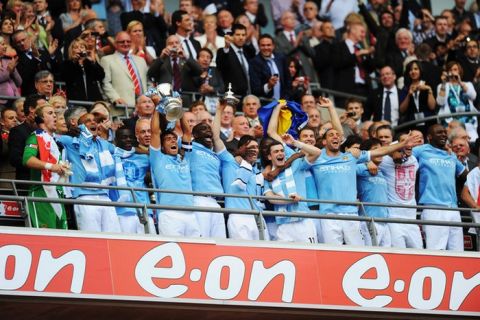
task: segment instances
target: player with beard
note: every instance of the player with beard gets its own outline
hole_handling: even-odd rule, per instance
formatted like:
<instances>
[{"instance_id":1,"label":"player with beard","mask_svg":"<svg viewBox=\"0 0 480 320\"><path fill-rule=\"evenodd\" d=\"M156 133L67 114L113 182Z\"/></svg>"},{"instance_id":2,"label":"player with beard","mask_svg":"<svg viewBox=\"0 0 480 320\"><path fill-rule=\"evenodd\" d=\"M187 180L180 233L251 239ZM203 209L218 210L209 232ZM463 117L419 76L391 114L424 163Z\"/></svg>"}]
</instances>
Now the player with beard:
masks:
<instances>
[{"instance_id":1,"label":"player with beard","mask_svg":"<svg viewBox=\"0 0 480 320\"><path fill-rule=\"evenodd\" d=\"M113 156L115 152L115 146L98 136L98 125L93 114L88 113L81 116L78 121L80 134L74 137L64 135L57 139L64 146L67 151L67 158L71 164L73 174L70 178L70 182L76 184L96 184L100 186L122 185L126 183L123 176L123 170L120 163L118 167ZM90 205L74 204L74 210L79 230L92 231L121 232L119 221L114 207ZM108 190L99 188L75 187L72 190L72 197L81 200L111 201Z\"/></svg>"},{"instance_id":2,"label":"player with beard","mask_svg":"<svg viewBox=\"0 0 480 320\"><path fill-rule=\"evenodd\" d=\"M223 141L220 136L221 116L226 105L220 104L217 109L212 129L215 146L222 150L217 153L222 156L222 181L225 192L230 194L249 195L262 195L259 186L263 185L263 177L255 165L258 157L259 149L258 143L254 137L249 135L242 136L239 140L235 157L227 151ZM260 240L260 235L255 216L239 214L229 214L227 225L228 229L229 238L235 239L252 240ZM248 198L239 198L225 197L225 207L232 209L243 209L250 210L259 208L253 208ZM263 238L268 240L268 232L262 228ZM255 205L258 205L255 200L253 200ZM265 226L264 220L262 225Z\"/></svg>"},{"instance_id":3,"label":"player with beard","mask_svg":"<svg viewBox=\"0 0 480 320\"><path fill-rule=\"evenodd\" d=\"M342 201L355 202L357 199L357 193L356 176L357 164L368 162L371 158L385 155L405 147L410 147L416 144L421 139L418 135L410 133L405 141L391 146L386 146L370 151L362 151L358 157L353 156L350 152L342 153L340 147L342 137L338 131L334 129L329 129L324 135L323 144L325 148L320 157L313 167L314 177L317 185L318 197L321 200ZM338 220L323 219L322 222L322 227L325 243L338 244L345 244L363 246L365 243L360 230L360 221ZM358 207L353 205L333 204L322 204L320 206L320 214L358 215Z\"/></svg>"},{"instance_id":4,"label":"player with beard","mask_svg":"<svg viewBox=\"0 0 480 320\"><path fill-rule=\"evenodd\" d=\"M454 210L446 210L424 209L422 215L422 220L428 220L460 222L461 220L460 213L457 209L456 176L464 180L468 172L455 155L446 150L447 132L445 128L439 124L435 124L428 128L428 136L429 144L424 145L413 148L413 155L418 159L419 165L419 174L420 178L419 189L420 197L418 202L422 205L438 206L451 208ZM424 228L426 239L426 249L447 250L464 251L464 246L462 228L460 227L439 226L425 225Z\"/></svg>"},{"instance_id":5,"label":"player with beard","mask_svg":"<svg viewBox=\"0 0 480 320\"><path fill-rule=\"evenodd\" d=\"M192 192L192 183L189 162L179 154L178 137L173 131L169 131L161 132L159 114L156 110L151 120L150 160L152 179L155 188L160 189L183 191ZM195 213L190 211L168 210L163 210L158 212L158 227L160 235L171 236L177 236L198 237L202 236L199 224ZM163 205L186 206L192 207L194 205L193 196L190 194L162 193L158 192L156 195L157 203Z\"/></svg>"},{"instance_id":6,"label":"player with beard","mask_svg":"<svg viewBox=\"0 0 480 320\"><path fill-rule=\"evenodd\" d=\"M115 139L115 143L120 152L116 152L115 156L118 156L122 164L127 186L137 188L146 188L145 178L150 169L150 164L148 154L134 153L133 140L133 133L131 129L127 127L122 127L116 131ZM116 211L118 216L122 232L129 233L144 234L145 230L144 226L140 221L138 215L138 209L126 207L116 207ZM123 193L129 198L120 198L120 193L115 197L112 196L113 199L120 202L135 202L139 203L150 204L148 192L144 191L135 191L135 195L136 199L133 199L130 192ZM153 213L151 209L148 210L148 228L150 234L156 234L153 218ZM148 121L148 131L150 131L150 120L142 119L137 121L137 128L140 121Z\"/></svg>"},{"instance_id":7,"label":"player with beard","mask_svg":"<svg viewBox=\"0 0 480 320\"><path fill-rule=\"evenodd\" d=\"M417 205L415 195L416 174L418 169L418 164L417 160L412 154L412 148L408 147L396 151L389 156L384 157L379 167L387 182L387 192L388 202L394 204L409 205L413 206ZM392 247L403 248L414 248L419 249L424 248L419 226L415 224L407 224L389 223L388 226L390 230L391 240ZM416 208L400 208L388 207L388 216L391 218L404 219L410 219L415 220L417 212ZM402 143L408 136L406 133L398 134L397 140Z\"/></svg>"},{"instance_id":8,"label":"player with beard","mask_svg":"<svg viewBox=\"0 0 480 320\"><path fill-rule=\"evenodd\" d=\"M338 130L343 135L342 125L339 118L333 103L330 99L323 97L319 97L318 109L323 108L328 110L330 117L332 126ZM277 141L282 142L282 139L278 133L278 129L279 115L282 108L285 108L285 104L280 103L273 111L270 119L267 132L269 136ZM317 186L311 169L304 172L305 176L305 181L307 193L306 196L309 199L317 199ZM316 142L315 130L307 126L298 131L299 141L308 145L315 146ZM295 154L293 150L284 145L287 156L287 162L290 163L290 159L294 161L296 157L305 155L305 151L299 150L299 154ZM317 242L323 242L323 233L321 229L321 223L320 219L313 219L317 232ZM318 213L319 205L312 202L307 205L312 213ZM269 221L269 231L273 231L275 228L275 221L268 216L267 221ZM266 180L273 181L277 174L270 175L271 177L267 176ZM275 236L272 233L272 238ZM266 171L271 168L264 170Z\"/></svg>"}]
</instances>

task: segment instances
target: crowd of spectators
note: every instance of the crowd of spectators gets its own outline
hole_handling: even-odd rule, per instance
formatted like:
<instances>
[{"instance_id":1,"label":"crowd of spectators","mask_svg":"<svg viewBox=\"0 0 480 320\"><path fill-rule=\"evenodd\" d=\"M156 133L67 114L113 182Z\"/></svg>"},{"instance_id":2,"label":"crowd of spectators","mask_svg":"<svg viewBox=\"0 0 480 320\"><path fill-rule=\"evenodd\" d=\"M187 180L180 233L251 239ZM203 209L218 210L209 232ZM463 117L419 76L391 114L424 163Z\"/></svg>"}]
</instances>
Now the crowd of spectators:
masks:
<instances>
[{"instance_id":1,"label":"crowd of spectators","mask_svg":"<svg viewBox=\"0 0 480 320\"><path fill-rule=\"evenodd\" d=\"M357 206L306 202L301 199L435 205L452 210L423 210L422 219L460 222L458 205L479 208L480 174L478 167L478 116L464 113L479 111L480 59L478 29L480 18L477 2L465 9L466 1L456 0L454 8L445 8L437 17L432 14L430 1L360 0L329 1L301 0L272 0L266 7L257 0L220 1L180 0L176 11L167 12L164 0L103 0L31 1L11 0L0 2L0 113L2 159L10 159L0 165L1 178L36 181L142 187L202 192L265 195L277 199L255 203L255 207L283 212L306 212L416 219L416 209L366 207L359 212ZM372 242L365 224L353 221L320 220L279 216L265 221L259 229L254 216L174 210L149 211L149 232L178 236L229 237L239 239L263 239L340 244L367 245ZM139 233L145 232L135 209L79 205L67 210L60 204L31 203L29 210L34 227L67 228L66 219L71 209L79 230ZM135 198L127 192L82 187L66 188L23 184L34 197L72 197L80 200L155 203L176 206L221 207L217 198L179 194L137 192ZM375 223L376 237L381 246L463 250L462 228L424 226L425 246L418 225ZM168 82L181 96L185 113L175 124L156 111L159 97L147 94L149 88ZM220 203L227 209L251 209L251 203L245 199L227 197ZM236 105L221 98L230 88L241 101ZM347 94L326 98L319 93L323 88ZM134 107L133 115L125 117L123 105ZM274 34L264 32L269 21L275 27ZM442 120L424 119L439 114Z\"/></svg>"}]
</instances>

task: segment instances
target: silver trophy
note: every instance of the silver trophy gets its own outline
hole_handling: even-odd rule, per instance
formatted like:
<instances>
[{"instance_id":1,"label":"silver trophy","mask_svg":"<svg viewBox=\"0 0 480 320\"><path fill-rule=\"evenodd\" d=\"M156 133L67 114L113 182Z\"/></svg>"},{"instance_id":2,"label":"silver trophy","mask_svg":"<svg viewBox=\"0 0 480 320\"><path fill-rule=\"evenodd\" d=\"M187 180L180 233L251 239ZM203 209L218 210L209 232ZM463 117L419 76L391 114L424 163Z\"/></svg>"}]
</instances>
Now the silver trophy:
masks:
<instances>
[{"instance_id":1,"label":"silver trophy","mask_svg":"<svg viewBox=\"0 0 480 320\"><path fill-rule=\"evenodd\" d=\"M161 99L159 103L156 107L157 111L165 115L166 119L169 121L174 121L178 120L182 117L183 113L182 100L179 93L173 90L171 83L163 83L155 87L148 89L145 95L149 97L156 95L160 97Z\"/></svg>"},{"instance_id":2,"label":"silver trophy","mask_svg":"<svg viewBox=\"0 0 480 320\"><path fill-rule=\"evenodd\" d=\"M239 103L239 99L238 98L234 96L234 92L230 89L232 89L232 86L230 82L228 86L228 91L226 92L224 96L221 100L221 103L225 103L234 107Z\"/></svg>"}]
</instances>

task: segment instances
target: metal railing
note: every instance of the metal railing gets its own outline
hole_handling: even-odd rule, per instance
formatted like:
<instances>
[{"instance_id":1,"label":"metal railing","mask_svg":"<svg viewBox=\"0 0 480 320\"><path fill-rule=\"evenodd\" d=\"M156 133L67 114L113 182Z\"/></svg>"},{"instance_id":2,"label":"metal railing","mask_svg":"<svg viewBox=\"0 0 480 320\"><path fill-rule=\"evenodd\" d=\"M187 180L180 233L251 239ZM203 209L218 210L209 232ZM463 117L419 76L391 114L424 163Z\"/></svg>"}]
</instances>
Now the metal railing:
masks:
<instances>
[{"instance_id":1,"label":"metal railing","mask_svg":"<svg viewBox=\"0 0 480 320\"><path fill-rule=\"evenodd\" d=\"M255 215L261 238L263 240L263 233L265 229L263 217L267 216L278 216L319 219L359 221L367 223L368 229L374 246L378 245L374 222L425 225L480 228L480 223L424 220L392 218L378 218L366 216L351 215L321 214L309 212L281 212L260 209L255 203L256 200L280 200L276 197L216 193L196 192L147 188L111 186L105 186L94 184L48 183L37 181L18 180L0 179L0 183L11 183L14 195L0 195L0 201L15 201L21 203L22 216L25 220L27 227L31 227L28 205L31 202L38 202L102 206L119 207L126 207L135 209L139 218L145 229L145 233L149 233L148 224L148 210L150 209L198 212L210 212L228 214L234 214ZM127 190L131 192L135 202L119 202L56 198L42 198L18 195L17 184L44 185L51 185L76 188L82 188ZM149 204L136 202L135 191L162 193L187 194L195 196L207 196L219 198L243 198L249 201L251 209L222 208L189 206L176 206L160 204ZM434 206L412 206L397 204L338 201L313 199L304 199L300 201L319 204L333 204L357 206L362 209L367 206L416 209L452 210L467 211L471 213L479 210L474 208L457 208ZM477 242L480 235L477 231ZM286 198L281 200L293 201Z\"/></svg>"},{"instance_id":2,"label":"metal railing","mask_svg":"<svg viewBox=\"0 0 480 320\"><path fill-rule=\"evenodd\" d=\"M405 128L415 126L420 123L423 123L431 121L435 121L439 124L441 119L451 118L455 118L465 116L480 116L480 112L476 111L474 112L457 112L452 114L448 114L436 115L423 118L422 119L414 120L400 124L393 128L397 131L397 132Z\"/></svg>"}]
</instances>

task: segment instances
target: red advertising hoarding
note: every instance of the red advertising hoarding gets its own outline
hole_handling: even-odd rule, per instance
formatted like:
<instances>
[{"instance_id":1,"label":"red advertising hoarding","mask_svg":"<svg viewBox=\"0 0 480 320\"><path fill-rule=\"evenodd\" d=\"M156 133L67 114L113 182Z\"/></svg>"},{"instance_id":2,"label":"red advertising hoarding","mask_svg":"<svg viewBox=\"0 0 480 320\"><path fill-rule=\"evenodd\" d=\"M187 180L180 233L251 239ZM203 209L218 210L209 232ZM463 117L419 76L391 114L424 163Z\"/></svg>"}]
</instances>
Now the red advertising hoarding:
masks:
<instances>
[{"instance_id":1,"label":"red advertising hoarding","mask_svg":"<svg viewBox=\"0 0 480 320\"><path fill-rule=\"evenodd\" d=\"M170 239L155 237L140 237L10 228L0 229L0 294L7 295L12 292L22 295L46 293L50 295L85 297L144 300L167 299L180 302L184 300L213 303L227 301L231 303L273 305L300 308L336 307L371 310L468 315L480 315L480 256L476 253L460 253L425 251L393 250L279 243L275 242L239 242L231 241Z\"/></svg>"}]
</instances>

